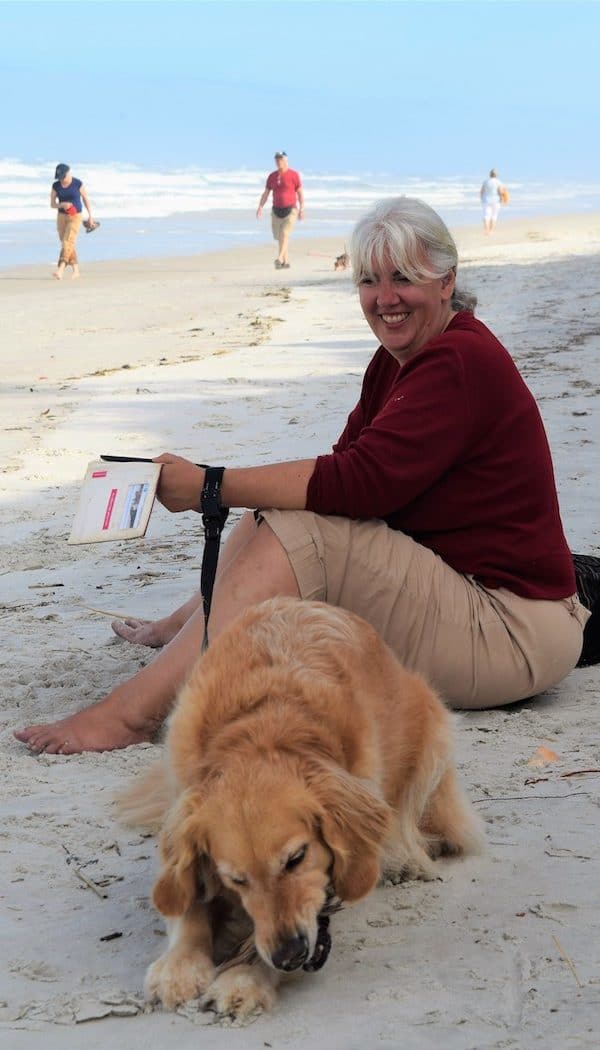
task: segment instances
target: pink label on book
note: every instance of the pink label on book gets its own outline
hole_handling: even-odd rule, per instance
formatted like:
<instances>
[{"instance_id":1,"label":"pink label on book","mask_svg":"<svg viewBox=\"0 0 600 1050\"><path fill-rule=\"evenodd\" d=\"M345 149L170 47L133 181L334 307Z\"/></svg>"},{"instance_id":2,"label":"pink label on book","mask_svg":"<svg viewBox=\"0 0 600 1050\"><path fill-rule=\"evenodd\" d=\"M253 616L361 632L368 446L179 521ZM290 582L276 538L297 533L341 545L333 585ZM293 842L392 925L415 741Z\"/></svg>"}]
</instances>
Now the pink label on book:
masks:
<instances>
[{"instance_id":1,"label":"pink label on book","mask_svg":"<svg viewBox=\"0 0 600 1050\"><path fill-rule=\"evenodd\" d=\"M92 478L103 478L107 476L107 471L105 470L103 471L96 471L92 472Z\"/></svg>"},{"instance_id":2,"label":"pink label on book","mask_svg":"<svg viewBox=\"0 0 600 1050\"><path fill-rule=\"evenodd\" d=\"M106 509L102 529L107 530L110 526L110 522L112 515L116 498L117 493L117 489L112 489L109 498Z\"/></svg>"}]
</instances>

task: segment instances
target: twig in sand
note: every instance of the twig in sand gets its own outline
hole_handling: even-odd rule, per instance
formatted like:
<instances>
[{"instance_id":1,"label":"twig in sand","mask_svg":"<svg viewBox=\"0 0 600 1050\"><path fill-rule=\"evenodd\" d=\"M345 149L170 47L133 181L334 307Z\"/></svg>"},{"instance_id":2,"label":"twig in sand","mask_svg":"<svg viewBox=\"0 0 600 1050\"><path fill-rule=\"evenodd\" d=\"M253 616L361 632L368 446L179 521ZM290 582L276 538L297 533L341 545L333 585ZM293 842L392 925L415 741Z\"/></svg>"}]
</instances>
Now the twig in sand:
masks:
<instances>
[{"instance_id":1,"label":"twig in sand","mask_svg":"<svg viewBox=\"0 0 600 1050\"><path fill-rule=\"evenodd\" d=\"M77 867L73 867L72 869L75 875L90 889L101 899L107 899L107 894L103 893L95 883L84 875L82 871Z\"/></svg>"},{"instance_id":2,"label":"twig in sand","mask_svg":"<svg viewBox=\"0 0 600 1050\"><path fill-rule=\"evenodd\" d=\"M580 980L573 962L565 950L558 938L552 934L552 938L555 943L561 957L571 971L579 988L586 987Z\"/></svg>"},{"instance_id":3,"label":"twig in sand","mask_svg":"<svg viewBox=\"0 0 600 1050\"><path fill-rule=\"evenodd\" d=\"M76 859L62 843L62 847L67 854L67 864L72 867L74 874L90 889L101 899L107 899L108 895L102 892L102 890L94 882L84 875L80 868L72 862Z\"/></svg>"},{"instance_id":4,"label":"twig in sand","mask_svg":"<svg viewBox=\"0 0 600 1050\"><path fill-rule=\"evenodd\" d=\"M119 612L114 612L90 606L82 603L81 606L83 608L101 615L103 615L123 620L130 619L138 619L140 618L127 613Z\"/></svg>"},{"instance_id":5,"label":"twig in sand","mask_svg":"<svg viewBox=\"0 0 600 1050\"><path fill-rule=\"evenodd\" d=\"M490 796L479 798L472 800L474 803L485 802L523 801L536 801L550 799L568 799L577 796L589 796L591 792L583 791L577 791L566 794L554 795L537 795L533 794L528 796Z\"/></svg>"},{"instance_id":6,"label":"twig in sand","mask_svg":"<svg viewBox=\"0 0 600 1050\"><path fill-rule=\"evenodd\" d=\"M600 768L590 768L588 769L576 770L568 772L561 773L560 776L562 778L566 778L580 775L589 774L600 774Z\"/></svg>"},{"instance_id":7,"label":"twig in sand","mask_svg":"<svg viewBox=\"0 0 600 1050\"><path fill-rule=\"evenodd\" d=\"M83 883L89 889L95 892L96 896L100 898L101 901L105 901L109 894L103 894L102 890L84 874L80 867L74 867L74 873Z\"/></svg>"},{"instance_id":8,"label":"twig in sand","mask_svg":"<svg viewBox=\"0 0 600 1050\"><path fill-rule=\"evenodd\" d=\"M600 768L591 768L589 769L575 770L559 774L559 778L568 778L581 775L592 774L600 774ZM524 782L525 786L536 784L542 782L547 782L551 779L547 777L527 778Z\"/></svg>"},{"instance_id":9,"label":"twig in sand","mask_svg":"<svg viewBox=\"0 0 600 1050\"><path fill-rule=\"evenodd\" d=\"M555 850L544 850L545 855L552 857L563 858L567 859L572 858L576 859L591 860L591 856L579 854L567 848L559 848Z\"/></svg>"}]
</instances>

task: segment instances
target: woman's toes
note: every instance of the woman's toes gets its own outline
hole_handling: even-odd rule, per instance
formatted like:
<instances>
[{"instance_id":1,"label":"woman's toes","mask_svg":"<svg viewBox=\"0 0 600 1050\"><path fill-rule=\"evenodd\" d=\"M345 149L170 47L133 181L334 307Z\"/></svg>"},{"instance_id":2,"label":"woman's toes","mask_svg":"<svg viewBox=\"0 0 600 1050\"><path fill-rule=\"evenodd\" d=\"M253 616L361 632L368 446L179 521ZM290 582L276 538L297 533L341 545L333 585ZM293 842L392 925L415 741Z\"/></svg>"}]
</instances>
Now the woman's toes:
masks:
<instances>
[{"instance_id":1,"label":"woman's toes","mask_svg":"<svg viewBox=\"0 0 600 1050\"><path fill-rule=\"evenodd\" d=\"M122 620L116 619L111 622L111 626L115 634L124 639L131 642L135 641L136 635L140 628L144 625L145 621L133 619L128 619Z\"/></svg>"},{"instance_id":2,"label":"woman's toes","mask_svg":"<svg viewBox=\"0 0 600 1050\"><path fill-rule=\"evenodd\" d=\"M144 645L153 648L161 648L170 638L163 638L157 622L133 619L117 620L112 621L111 626L117 636L133 644Z\"/></svg>"}]
</instances>

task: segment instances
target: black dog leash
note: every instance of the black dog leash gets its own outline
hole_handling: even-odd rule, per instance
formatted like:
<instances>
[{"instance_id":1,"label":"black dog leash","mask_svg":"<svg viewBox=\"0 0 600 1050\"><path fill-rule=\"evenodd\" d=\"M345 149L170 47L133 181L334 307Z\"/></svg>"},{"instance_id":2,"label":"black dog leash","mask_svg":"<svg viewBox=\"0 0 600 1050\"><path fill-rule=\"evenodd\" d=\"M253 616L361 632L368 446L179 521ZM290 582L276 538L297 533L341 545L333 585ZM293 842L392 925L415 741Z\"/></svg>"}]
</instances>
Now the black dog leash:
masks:
<instances>
[{"instance_id":1,"label":"black dog leash","mask_svg":"<svg viewBox=\"0 0 600 1050\"><path fill-rule=\"evenodd\" d=\"M229 512L229 508L223 507L220 500L220 489L225 467L213 467L199 464L205 468L205 478L200 500L200 509L204 528L205 540L201 570L201 588L204 616L204 633L202 645L202 653L208 648L208 623L218 562L221 537Z\"/></svg>"}]
</instances>

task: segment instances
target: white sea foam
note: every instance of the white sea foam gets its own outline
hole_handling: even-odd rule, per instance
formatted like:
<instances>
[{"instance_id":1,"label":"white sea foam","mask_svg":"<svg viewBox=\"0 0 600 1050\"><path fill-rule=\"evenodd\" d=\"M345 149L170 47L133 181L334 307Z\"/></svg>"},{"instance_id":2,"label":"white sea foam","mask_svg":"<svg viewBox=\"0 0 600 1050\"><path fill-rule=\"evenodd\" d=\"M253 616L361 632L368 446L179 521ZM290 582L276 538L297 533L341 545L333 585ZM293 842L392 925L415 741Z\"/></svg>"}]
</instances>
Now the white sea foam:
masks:
<instances>
[{"instance_id":1,"label":"white sea foam","mask_svg":"<svg viewBox=\"0 0 600 1050\"><path fill-rule=\"evenodd\" d=\"M125 164L73 163L73 173L83 181L89 193L96 214L105 218L159 218L190 213L225 212L254 212L265 181L265 170L218 171L190 168L167 171L153 171ZM477 212L481 177L472 175L432 178L376 173L345 174L302 172L305 193L311 211L356 215L380 197L405 193L423 198L447 215ZM54 163L27 163L13 159L0 160L0 223L48 219L49 215L49 196L54 170ZM535 183L510 179L511 207L521 212L580 210L599 207L600 184L575 182L569 183Z\"/></svg>"},{"instance_id":2,"label":"white sea foam","mask_svg":"<svg viewBox=\"0 0 600 1050\"><path fill-rule=\"evenodd\" d=\"M87 186L95 217L101 220L102 230L81 245L85 261L194 254L236 246L263 243L271 237L268 214L258 223L254 215L264 184L265 170L214 171L191 168L168 171L152 171L125 164L74 163L73 172ZM306 220L296 226L294 237L332 236L340 239L340 251L359 215L378 198L404 193L423 198L436 208L451 227L480 223L479 176L411 177L372 172L353 174L302 172L307 204ZM56 230L49 198L55 163L26 163L20 160L0 159L0 269L36 262L53 263L57 249ZM579 183L544 184L509 179L511 217L591 210L600 211L600 185Z\"/></svg>"}]
</instances>

